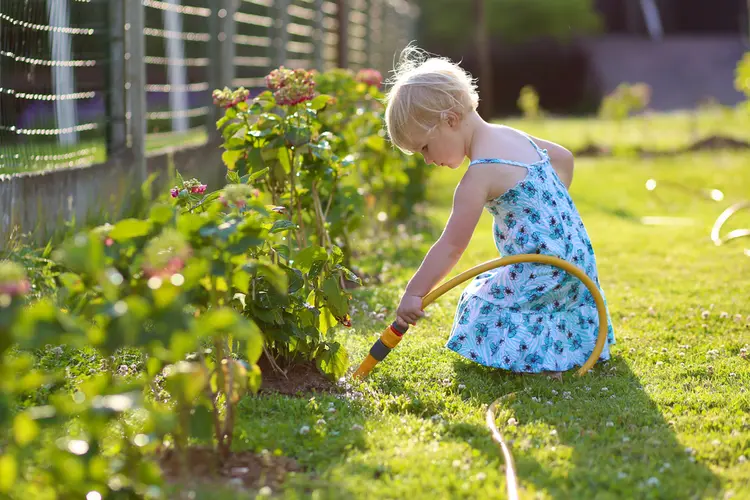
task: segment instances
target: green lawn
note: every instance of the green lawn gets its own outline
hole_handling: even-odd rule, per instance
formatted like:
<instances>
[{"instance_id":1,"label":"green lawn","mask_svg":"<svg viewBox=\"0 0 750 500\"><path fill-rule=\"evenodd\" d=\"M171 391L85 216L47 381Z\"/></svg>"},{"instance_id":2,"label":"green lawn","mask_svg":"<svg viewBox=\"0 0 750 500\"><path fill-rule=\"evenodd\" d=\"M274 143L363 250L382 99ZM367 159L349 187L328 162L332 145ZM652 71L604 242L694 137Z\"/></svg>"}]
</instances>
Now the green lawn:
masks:
<instances>
[{"instance_id":1,"label":"green lawn","mask_svg":"<svg viewBox=\"0 0 750 500\"><path fill-rule=\"evenodd\" d=\"M580 118L552 118L536 121L519 119L503 120L505 124L523 129L534 136L549 138L567 147L577 150L591 143L611 148L615 146L640 147L651 150L670 150L684 147L707 137L718 135L750 142L750 113L740 109L715 107L695 112L684 111L671 113L643 114L631 118L621 123L612 120Z\"/></svg>"},{"instance_id":2,"label":"green lawn","mask_svg":"<svg viewBox=\"0 0 750 500\"><path fill-rule=\"evenodd\" d=\"M364 383L350 388L347 397L320 395L314 398L266 397L244 399L235 443L238 448L273 451L296 457L309 471L291 478L281 494L285 498L505 498L502 460L484 425L486 407L497 397L515 390L519 396L499 412L498 423L512 446L524 498L710 498L750 498L750 382L750 364L740 350L750 342L750 259L742 253L750 240L716 248L707 237L713 220L730 202L750 197L750 153L719 153L654 160L616 159L578 161L572 193L592 237L617 336L613 360L580 378L568 373L562 383L542 377L517 376L472 364L444 348L460 289L455 289L427 309L427 315ZM358 290L360 312L354 316L355 328L336 333L349 350L356 366L392 316L401 291L418 262L412 260L393 267L394 282L377 289ZM452 274L497 256L491 237L490 217L485 213L469 249ZM446 220L454 186L462 172L441 171L434 179L432 214L438 225ZM726 198L720 203L662 186L664 180L722 190ZM642 216L683 217L683 225L659 226L642 224ZM750 227L750 216L742 215L729 228ZM644 187L648 178L657 180L657 189L649 193ZM386 308L386 320L373 319L372 314ZM514 428L505 426L511 416L519 422Z\"/></svg>"},{"instance_id":3,"label":"green lawn","mask_svg":"<svg viewBox=\"0 0 750 500\"><path fill-rule=\"evenodd\" d=\"M62 146L54 142L40 142L24 145L0 145L0 166L8 164L0 169L0 175L4 174L9 175L18 173L62 169L78 166L102 163L107 160L107 149L104 139L94 139L81 142L73 146ZM182 148L195 147L205 143L208 137L206 130L193 130L183 133L173 133L149 134L146 139L146 148L147 154L153 154L168 147L178 147ZM39 160L29 159L38 156ZM19 165L34 165L32 167Z\"/></svg>"}]
</instances>

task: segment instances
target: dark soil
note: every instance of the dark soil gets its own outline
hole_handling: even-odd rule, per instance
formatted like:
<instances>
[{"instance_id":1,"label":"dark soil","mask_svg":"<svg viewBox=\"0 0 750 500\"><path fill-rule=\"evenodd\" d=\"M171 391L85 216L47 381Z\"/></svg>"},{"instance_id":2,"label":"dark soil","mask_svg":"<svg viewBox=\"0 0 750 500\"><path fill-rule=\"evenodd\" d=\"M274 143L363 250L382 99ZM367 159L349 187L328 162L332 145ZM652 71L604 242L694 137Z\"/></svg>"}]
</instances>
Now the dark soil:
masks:
<instances>
[{"instance_id":1,"label":"dark soil","mask_svg":"<svg viewBox=\"0 0 750 500\"><path fill-rule=\"evenodd\" d=\"M730 137L720 136L710 136L697 141L687 146L670 150L650 150L639 147L634 147L632 151L636 156L647 157L657 157L672 156L690 152L724 150L750 149L750 143ZM611 156L615 153L609 148L593 144L588 144L582 148L574 152L575 156L582 157L600 157Z\"/></svg>"},{"instance_id":2,"label":"dark soil","mask_svg":"<svg viewBox=\"0 0 750 500\"><path fill-rule=\"evenodd\" d=\"M295 460L286 457L269 454L260 455L247 451L232 453L222 464L213 448L189 448L187 454L186 474L181 474L180 455L171 447L160 456L160 464L165 480L171 483L186 486L190 484L198 484L203 485L215 483L232 486L240 486L246 488L259 488L265 486L275 489L283 482L288 472L294 472L302 470Z\"/></svg>"},{"instance_id":3,"label":"dark soil","mask_svg":"<svg viewBox=\"0 0 750 500\"><path fill-rule=\"evenodd\" d=\"M712 136L702 139L687 147L685 151L700 151L707 150L730 149L746 149L750 148L750 143L730 137L718 136Z\"/></svg>"},{"instance_id":4,"label":"dark soil","mask_svg":"<svg viewBox=\"0 0 750 500\"><path fill-rule=\"evenodd\" d=\"M281 366L281 372L274 368L264 353L258 362L262 375L261 393L276 393L288 395L296 395L300 393L323 392L335 392L337 388L334 382L325 376L317 367L314 362L299 362L289 366Z\"/></svg>"}]
</instances>

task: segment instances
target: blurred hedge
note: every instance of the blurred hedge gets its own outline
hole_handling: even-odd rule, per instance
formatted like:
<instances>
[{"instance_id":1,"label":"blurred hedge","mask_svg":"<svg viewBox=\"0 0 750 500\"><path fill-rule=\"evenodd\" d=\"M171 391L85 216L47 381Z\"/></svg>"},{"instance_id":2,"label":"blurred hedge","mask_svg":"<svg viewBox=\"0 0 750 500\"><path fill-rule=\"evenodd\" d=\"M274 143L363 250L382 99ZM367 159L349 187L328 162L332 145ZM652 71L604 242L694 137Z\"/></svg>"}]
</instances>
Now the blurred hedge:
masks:
<instances>
[{"instance_id":1,"label":"blurred hedge","mask_svg":"<svg viewBox=\"0 0 750 500\"><path fill-rule=\"evenodd\" d=\"M560 41L566 41L577 35L595 33L601 29L602 20L594 8L592 0L485 0L487 13L486 22L490 37L500 39L507 43L517 43L529 41L541 37L551 37ZM473 43L473 0L421 0L420 38L423 44L429 45L449 43L464 47Z\"/></svg>"}]
</instances>

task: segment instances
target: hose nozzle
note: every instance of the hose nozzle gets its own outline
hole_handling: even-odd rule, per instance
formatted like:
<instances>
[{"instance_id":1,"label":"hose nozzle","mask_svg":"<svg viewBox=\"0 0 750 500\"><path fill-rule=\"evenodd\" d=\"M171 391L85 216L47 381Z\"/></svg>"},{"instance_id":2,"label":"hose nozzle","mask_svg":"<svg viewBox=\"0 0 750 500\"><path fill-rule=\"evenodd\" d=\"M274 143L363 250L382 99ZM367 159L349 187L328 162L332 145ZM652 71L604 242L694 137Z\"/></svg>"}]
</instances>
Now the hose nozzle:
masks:
<instances>
[{"instance_id":1,"label":"hose nozzle","mask_svg":"<svg viewBox=\"0 0 750 500\"><path fill-rule=\"evenodd\" d=\"M389 354L392 349L396 347L401 340L408 327L402 331L402 328L395 321L385 329L378 340L372 346L369 353L365 359L354 373L353 377L361 379L368 375L377 363L381 361Z\"/></svg>"}]
</instances>

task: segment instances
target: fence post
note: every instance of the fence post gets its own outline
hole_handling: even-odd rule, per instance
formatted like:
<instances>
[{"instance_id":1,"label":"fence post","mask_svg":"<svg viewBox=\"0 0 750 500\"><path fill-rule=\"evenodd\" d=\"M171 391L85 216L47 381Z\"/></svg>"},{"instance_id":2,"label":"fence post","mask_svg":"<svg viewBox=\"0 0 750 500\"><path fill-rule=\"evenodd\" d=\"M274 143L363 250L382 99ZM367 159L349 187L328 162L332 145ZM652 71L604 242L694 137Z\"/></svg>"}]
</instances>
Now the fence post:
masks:
<instances>
[{"instance_id":1,"label":"fence post","mask_svg":"<svg viewBox=\"0 0 750 500\"><path fill-rule=\"evenodd\" d=\"M272 68L281 66L285 64L287 55L288 33L289 16L288 11L290 0L275 0L274 4L276 8L275 17L274 28L272 36Z\"/></svg>"},{"instance_id":2,"label":"fence post","mask_svg":"<svg viewBox=\"0 0 750 500\"><path fill-rule=\"evenodd\" d=\"M108 49L109 59L107 77L106 116L107 120L106 139L106 152L108 158L122 154L127 147L125 85L125 70L124 65L125 43L125 13L123 0L108 0L108 16L109 44Z\"/></svg>"},{"instance_id":3,"label":"fence post","mask_svg":"<svg viewBox=\"0 0 750 500\"><path fill-rule=\"evenodd\" d=\"M145 8L141 0L130 0L126 3L129 22L128 28L130 52L127 57L130 88L129 93L131 108L130 112L131 134L131 146L135 167L135 180L140 186L146 181L148 176L146 160L146 150L145 143L147 131L146 114L147 110L146 93L145 87L147 83L145 59L145 38L144 34L145 20Z\"/></svg>"},{"instance_id":4,"label":"fence post","mask_svg":"<svg viewBox=\"0 0 750 500\"><path fill-rule=\"evenodd\" d=\"M319 72L323 72L325 68L323 53L323 49L325 40L324 14L322 10L323 0L315 0L314 4L315 16L314 20L313 43L314 47L313 58L313 63L315 67Z\"/></svg>"},{"instance_id":5,"label":"fence post","mask_svg":"<svg viewBox=\"0 0 750 500\"><path fill-rule=\"evenodd\" d=\"M337 0L337 16L338 32L337 55L337 64L339 68L347 68L349 60L349 45L348 41L349 17L348 0Z\"/></svg>"},{"instance_id":6,"label":"fence post","mask_svg":"<svg viewBox=\"0 0 750 500\"><path fill-rule=\"evenodd\" d=\"M234 39L236 31L236 26L234 17L238 9L238 0L223 0L223 16L221 10L219 13L219 31L221 74L222 86L227 86L231 87L235 77L235 69L234 60L236 52L235 48Z\"/></svg>"}]
</instances>

